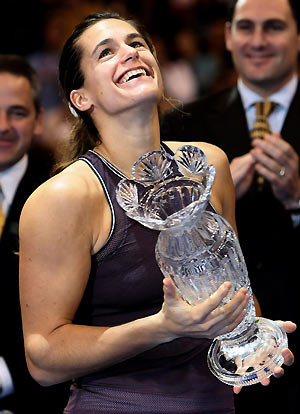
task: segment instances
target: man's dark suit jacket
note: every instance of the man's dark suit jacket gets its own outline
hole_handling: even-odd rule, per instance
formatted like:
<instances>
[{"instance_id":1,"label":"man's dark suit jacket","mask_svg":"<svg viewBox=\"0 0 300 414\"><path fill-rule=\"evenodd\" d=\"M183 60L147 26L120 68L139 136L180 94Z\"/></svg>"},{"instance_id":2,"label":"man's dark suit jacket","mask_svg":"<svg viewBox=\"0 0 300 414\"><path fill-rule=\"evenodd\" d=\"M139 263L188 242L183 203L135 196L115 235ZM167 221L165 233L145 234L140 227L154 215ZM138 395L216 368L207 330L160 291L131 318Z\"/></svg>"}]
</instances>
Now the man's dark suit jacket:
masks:
<instances>
[{"instance_id":1,"label":"man's dark suit jacket","mask_svg":"<svg viewBox=\"0 0 300 414\"><path fill-rule=\"evenodd\" d=\"M18 187L5 224L0 242L1 283L0 296L0 323L1 329L0 354L6 361L14 381L15 391L13 395L0 399L0 410L10 410L16 414L20 413L61 414L67 398L67 385L63 385L46 388L41 387L31 377L26 366L23 341L19 297L19 272L18 257L19 246L18 229L20 213L27 198L39 185L49 177L49 166L45 160L32 153L29 157L28 167Z\"/></svg>"},{"instance_id":2,"label":"man's dark suit jacket","mask_svg":"<svg viewBox=\"0 0 300 414\"><path fill-rule=\"evenodd\" d=\"M274 197L269 186L265 186L264 191L259 191L255 182L246 195L236 202L236 216L239 238L248 268L252 288L260 303L263 316L273 319L290 320L299 323L299 313L296 288L299 277L300 228L294 229L289 214ZM236 88L232 88L215 94L183 107L184 114L175 110L169 113L164 114L162 118L162 140L189 141L204 141L214 144L223 149L230 161L236 157L246 154L251 148L247 123L240 96ZM291 144L300 156L300 88L299 86L290 107L281 132L283 138ZM299 332L289 336L292 350L296 353L299 346L297 338Z\"/></svg>"}]
</instances>

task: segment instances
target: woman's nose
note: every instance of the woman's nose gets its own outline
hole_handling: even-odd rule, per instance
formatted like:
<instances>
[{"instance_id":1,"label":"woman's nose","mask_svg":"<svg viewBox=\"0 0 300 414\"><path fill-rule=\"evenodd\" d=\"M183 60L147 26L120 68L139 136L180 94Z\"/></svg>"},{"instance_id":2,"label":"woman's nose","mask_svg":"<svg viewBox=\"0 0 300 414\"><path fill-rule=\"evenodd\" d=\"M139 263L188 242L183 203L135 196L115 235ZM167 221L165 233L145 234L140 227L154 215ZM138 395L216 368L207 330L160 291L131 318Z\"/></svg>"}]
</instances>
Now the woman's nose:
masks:
<instances>
[{"instance_id":1,"label":"woman's nose","mask_svg":"<svg viewBox=\"0 0 300 414\"><path fill-rule=\"evenodd\" d=\"M122 59L125 63L126 62L130 60L135 60L139 58L139 54L137 49L129 45L123 45L122 50Z\"/></svg>"}]
</instances>

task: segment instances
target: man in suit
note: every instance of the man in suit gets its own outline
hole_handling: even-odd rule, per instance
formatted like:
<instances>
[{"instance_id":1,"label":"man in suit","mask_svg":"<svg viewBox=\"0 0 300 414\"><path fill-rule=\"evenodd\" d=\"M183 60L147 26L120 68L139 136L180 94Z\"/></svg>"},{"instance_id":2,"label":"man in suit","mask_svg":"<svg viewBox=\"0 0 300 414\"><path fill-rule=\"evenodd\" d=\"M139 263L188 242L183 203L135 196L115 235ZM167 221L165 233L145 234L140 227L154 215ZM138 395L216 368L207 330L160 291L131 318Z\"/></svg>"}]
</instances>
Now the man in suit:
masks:
<instances>
[{"instance_id":1,"label":"man in suit","mask_svg":"<svg viewBox=\"0 0 300 414\"><path fill-rule=\"evenodd\" d=\"M22 57L14 55L0 55L0 193L0 209L5 218L4 225L0 231L0 256L1 272L0 307L1 335L0 348L0 412L25 413L62 413L67 396L67 386L54 387L50 389L43 388L32 379L27 369L24 351L21 317L19 302L18 265L18 229L19 219L23 205L33 190L49 177L50 159L46 159L32 149L32 141L34 136L40 134L42 129L41 89L37 75L29 64Z\"/></svg>"},{"instance_id":2,"label":"man in suit","mask_svg":"<svg viewBox=\"0 0 300 414\"><path fill-rule=\"evenodd\" d=\"M203 140L221 147L227 154L236 191L236 216L240 242L244 253L253 290L260 304L264 316L273 319L287 319L297 323L299 319L296 288L299 271L298 257L300 236L300 190L299 167L300 141L300 90L297 73L298 55L300 47L298 0L236 0L231 2L225 32L226 47L230 51L238 76L237 87L222 91L182 107L183 112L173 111L163 116L162 139L193 141ZM250 393L261 392L264 399L270 393L270 401L266 402L266 411L280 413L280 408L289 407L290 413L294 412L293 401L294 395L292 389L299 381L296 376L299 327L297 332L289 336L290 346L296 356L296 363L282 380L272 382L272 386L262 391L255 386L241 392L237 399L237 407L242 398L247 398L247 403L242 405L241 413L254 412L257 403ZM276 102L276 106L268 118L270 132L260 138L251 139L250 134L256 119L255 102L267 101ZM276 398L284 390L286 399ZM278 395L273 394L275 388Z\"/></svg>"}]
</instances>

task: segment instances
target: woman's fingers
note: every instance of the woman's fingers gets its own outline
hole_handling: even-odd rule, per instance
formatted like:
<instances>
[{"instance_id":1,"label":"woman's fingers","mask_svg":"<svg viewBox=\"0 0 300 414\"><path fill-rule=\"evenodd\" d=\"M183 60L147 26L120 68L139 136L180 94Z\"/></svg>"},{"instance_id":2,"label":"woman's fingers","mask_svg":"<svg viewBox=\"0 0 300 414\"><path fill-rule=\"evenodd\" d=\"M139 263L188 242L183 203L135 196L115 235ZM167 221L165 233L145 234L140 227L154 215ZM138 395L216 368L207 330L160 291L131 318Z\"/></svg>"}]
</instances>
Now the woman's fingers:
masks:
<instances>
[{"instance_id":1,"label":"woman's fingers","mask_svg":"<svg viewBox=\"0 0 300 414\"><path fill-rule=\"evenodd\" d=\"M201 314L201 319L205 319L212 311L219 307L219 306L222 301L226 296L230 290L232 286L232 282L224 282L214 293L202 302L194 306L195 314L199 312L199 317ZM163 287L165 300L169 305L178 301L182 301L178 294L175 286L171 279L165 278L163 281ZM223 313L222 309L219 313Z\"/></svg>"},{"instance_id":2,"label":"woman's fingers","mask_svg":"<svg viewBox=\"0 0 300 414\"><path fill-rule=\"evenodd\" d=\"M285 321L277 320L275 321L278 326L280 326L281 329L287 333L291 333L293 332L297 329L297 325L295 323L290 321Z\"/></svg>"},{"instance_id":3,"label":"woman's fingers","mask_svg":"<svg viewBox=\"0 0 300 414\"><path fill-rule=\"evenodd\" d=\"M294 363L294 359L295 359L293 354L288 348L284 348L282 351L282 355L284 359L284 364L288 366L290 366Z\"/></svg>"},{"instance_id":4,"label":"woman's fingers","mask_svg":"<svg viewBox=\"0 0 300 414\"><path fill-rule=\"evenodd\" d=\"M260 382L262 384L260 385L267 386L270 384L270 378L269 377L264 379Z\"/></svg>"},{"instance_id":5,"label":"woman's fingers","mask_svg":"<svg viewBox=\"0 0 300 414\"><path fill-rule=\"evenodd\" d=\"M212 338L231 331L242 321L246 314L245 308L249 299L246 288L243 288L235 294L235 295L229 302L222 306L219 305L228 293L228 288L230 291L231 283L227 282L225 283L214 294L199 305L194 307L193 312L194 320L200 322L198 323L204 322L210 338Z\"/></svg>"},{"instance_id":6,"label":"woman's fingers","mask_svg":"<svg viewBox=\"0 0 300 414\"><path fill-rule=\"evenodd\" d=\"M179 295L173 281L169 278L164 278L163 282L164 302L170 307L178 305L178 303L183 303L187 305L187 304Z\"/></svg>"},{"instance_id":7,"label":"woman's fingers","mask_svg":"<svg viewBox=\"0 0 300 414\"><path fill-rule=\"evenodd\" d=\"M171 280L172 279L166 278L163 281L163 287L165 299L169 300L176 299L177 301L177 296L176 288Z\"/></svg>"},{"instance_id":8,"label":"woman's fingers","mask_svg":"<svg viewBox=\"0 0 300 414\"><path fill-rule=\"evenodd\" d=\"M296 324L290 321L276 321L276 322L284 332L290 333L294 332L297 328ZM284 364L288 366L292 365L294 362L294 356L292 352L287 348L283 348L281 352L284 359ZM284 368L281 366L276 366L273 371L273 375L275 378L279 378L283 376L284 374ZM261 381L261 385L266 386L270 385L270 378L266 378ZM234 393L237 394L241 391L242 387L234 386L233 389Z\"/></svg>"},{"instance_id":9,"label":"woman's fingers","mask_svg":"<svg viewBox=\"0 0 300 414\"><path fill-rule=\"evenodd\" d=\"M242 389L242 387L234 386L233 387L233 391L235 394L239 394Z\"/></svg>"},{"instance_id":10,"label":"woman's fingers","mask_svg":"<svg viewBox=\"0 0 300 414\"><path fill-rule=\"evenodd\" d=\"M226 297L232 288L232 282L224 282L214 293L202 302L193 306L189 305L181 299L177 293L176 288L172 280L165 278L163 283L164 285L164 298L165 300L163 308L168 321L171 325L171 329L175 331L177 335L183 335L212 338L228 332L232 330L242 321L246 314L245 308L249 299L246 288L242 288L235 294L233 298L224 305L220 306L222 302Z\"/></svg>"},{"instance_id":11,"label":"woman's fingers","mask_svg":"<svg viewBox=\"0 0 300 414\"><path fill-rule=\"evenodd\" d=\"M249 295L247 293L247 288L242 288L235 294L233 298L224 305L217 308L211 313L211 317L217 322L226 319L231 323L235 321L243 311L249 299Z\"/></svg>"},{"instance_id":12,"label":"woman's fingers","mask_svg":"<svg viewBox=\"0 0 300 414\"><path fill-rule=\"evenodd\" d=\"M250 297L247 292L247 288L241 288L230 301L223 306L222 306L221 310L223 310L223 314L231 315L232 319L233 322L237 316L241 313L248 301Z\"/></svg>"},{"instance_id":13,"label":"woman's fingers","mask_svg":"<svg viewBox=\"0 0 300 414\"><path fill-rule=\"evenodd\" d=\"M223 315L223 311L219 306L224 298L226 297L230 290L232 286L232 282L225 282L210 296L201 303L198 305L196 305L194 309L195 313L195 318L198 312L200 317L201 314L201 319L205 319L214 311L218 312L219 315Z\"/></svg>"}]
</instances>

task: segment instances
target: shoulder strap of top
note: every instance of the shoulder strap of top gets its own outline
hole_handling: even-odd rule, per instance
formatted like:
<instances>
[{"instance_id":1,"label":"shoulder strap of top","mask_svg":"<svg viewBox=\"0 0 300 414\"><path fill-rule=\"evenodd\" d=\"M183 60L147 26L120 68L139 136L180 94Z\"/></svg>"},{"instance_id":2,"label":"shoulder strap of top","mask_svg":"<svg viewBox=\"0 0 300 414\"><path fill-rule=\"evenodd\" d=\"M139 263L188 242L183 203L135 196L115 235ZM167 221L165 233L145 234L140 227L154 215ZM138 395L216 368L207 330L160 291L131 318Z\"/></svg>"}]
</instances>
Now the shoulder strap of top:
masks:
<instances>
[{"instance_id":1,"label":"shoulder strap of top","mask_svg":"<svg viewBox=\"0 0 300 414\"><path fill-rule=\"evenodd\" d=\"M167 146L164 142L161 142L161 145L164 150L171 155L174 155L174 151ZM207 210L213 212L213 213L217 213L214 207L211 203L210 200L207 206Z\"/></svg>"},{"instance_id":2,"label":"shoulder strap of top","mask_svg":"<svg viewBox=\"0 0 300 414\"><path fill-rule=\"evenodd\" d=\"M167 145L163 142L161 142L161 146L168 154L173 155L174 155L174 151L171 149L170 149L168 145Z\"/></svg>"}]
</instances>

